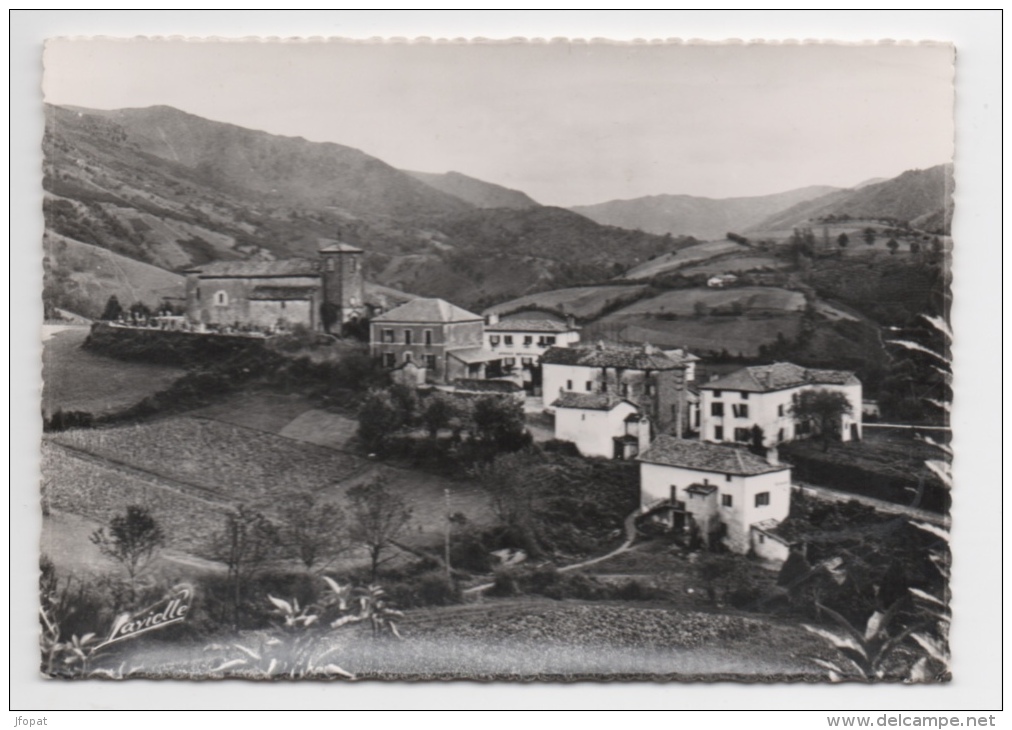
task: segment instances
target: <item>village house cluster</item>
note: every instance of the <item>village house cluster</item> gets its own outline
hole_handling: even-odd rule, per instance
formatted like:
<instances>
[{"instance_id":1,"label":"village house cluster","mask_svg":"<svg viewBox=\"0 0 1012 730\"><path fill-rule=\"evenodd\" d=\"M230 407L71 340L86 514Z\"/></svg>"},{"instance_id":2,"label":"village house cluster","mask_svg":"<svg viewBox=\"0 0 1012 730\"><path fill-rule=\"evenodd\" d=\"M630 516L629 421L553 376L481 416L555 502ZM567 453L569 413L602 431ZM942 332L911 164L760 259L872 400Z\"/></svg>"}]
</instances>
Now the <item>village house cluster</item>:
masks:
<instances>
[{"instance_id":1,"label":"village house cluster","mask_svg":"<svg viewBox=\"0 0 1012 730\"><path fill-rule=\"evenodd\" d=\"M693 532L704 545L720 542L737 553L753 553L772 562L785 560L790 546L773 529L790 511L791 469L777 459L777 445L812 434L812 424L793 415L792 403L805 390L824 389L843 393L852 409L836 424L841 440L861 439L862 386L852 372L806 368L787 362L745 367L702 383L696 379L700 359L683 348L661 349L646 343L636 345L581 341L580 330L573 318L532 311L482 316L438 298L404 297L366 285L361 249L339 241L324 240L314 261L216 262L187 272L187 315L189 327L219 328L224 325L270 327L302 325L314 331L338 331L344 324L369 320L369 354L400 383L469 395L493 394L522 399L527 410L553 415L555 439L572 442L584 456L639 461L641 510L674 531Z\"/></svg>"}]
</instances>

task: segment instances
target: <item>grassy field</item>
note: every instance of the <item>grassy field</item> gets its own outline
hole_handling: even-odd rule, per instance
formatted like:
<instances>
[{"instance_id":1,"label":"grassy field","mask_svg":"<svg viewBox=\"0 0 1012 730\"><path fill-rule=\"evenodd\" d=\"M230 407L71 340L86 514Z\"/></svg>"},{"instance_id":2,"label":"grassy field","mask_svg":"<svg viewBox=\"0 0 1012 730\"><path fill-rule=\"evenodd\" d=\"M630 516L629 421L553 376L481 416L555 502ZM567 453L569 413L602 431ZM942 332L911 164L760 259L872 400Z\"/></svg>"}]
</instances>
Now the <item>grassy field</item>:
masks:
<instances>
[{"instance_id":1,"label":"grassy field","mask_svg":"<svg viewBox=\"0 0 1012 730\"><path fill-rule=\"evenodd\" d=\"M751 270L768 268L777 269L784 268L786 265L784 261L777 259L771 255L749 254L741 255L733 254L729 256L722 256L697 264L690 265L680 269L680 273L689 276L697 274L703 274L709 276L723 273L746 272Z\"/></svg>"},{"instance_id":2,"label":"grassy field","mask_svg":"<svg viewBox=\"0 0 1012 730\"><path fill-rule=\"evenodd\" d=\"M626 316L610 316L584 328L582 335L585 342L599 339L636 343L648 342L659 347L687 347L695 353L720 352L723 348L733 355L756 356L760 345L772 343L780 333L789 339L795 338L800 328L801 314L793 314L765 317L723 317L710 316L697 318L687 317L674 320L659 319L650 314Z\"/></svg>"},{"instance_id":3,"label":"grassy field","mask_svg":"<svg viewBox=\"0 0 1012 730\"><path fill-rule=\"evenodd\" d=\"M48 325L43 328L43 412L50 414L57 409L85 411L95 414L111 413L133 405L150 395L167 387L184 373L181 369L169 366L126 362L94 354L80 348L89 333L88 327Z\"/></svg>"},{"instance_id":4,"label":"grassy field","mask_svg":"<svg viewBox=\"0 0 1012 730\"><path fill-rule=\"evenodd\" d=\"M155 473L166 478L192 485L227 500L259 500L276 495L302 491L314 492L346 478L366 465L362 459L321 447L207 419L179 417L107 429L66 431L52 436L54 442L118 464Z\"/></svg>"},{"instance_id":5,"label":"grassy field","mask_svg":"<svg viewBox=\"0 0 1012 730\"><path fill-rule=\"evenodd\" d=\"M616 302L632 300L646 290L646 285L633 285L575 287L528 295L496 305L487 311L497 313L506 313L530 307L541 307L559 310L583 320L598 317L604 308Z\"/></svg>"},{"instance_id":6,"label":"grassy field","mask_svg":"<svg viewBox=\"0 0 1012 730\"><path fill-rule=\"evenodd\" d=\"M750 251L747 247L733 242L724 240L707 242L687 247L678 251L660 256L637 266L625 273L621 278L629 280L646 279L683 268L688 265L731 253Z\"/></svg>"},{"instance_id":7,"label":"grassy field","mask_svg":"<svg viewBox=\"0 0 1012 730\"><path fill-rule=\"evenodd\" d=\"M645 314L675 314L679 316L693 316L696 305L701 304L709 309L722 308L726 309L736 304L740 304L744 313L769 312L792 312L802 309L805 303L804 296L799 292L773 287L734 287L725 289L698 288L667 291L655 297L638 301L613 313L606 318Z\"/></svg>"}]
</instances>

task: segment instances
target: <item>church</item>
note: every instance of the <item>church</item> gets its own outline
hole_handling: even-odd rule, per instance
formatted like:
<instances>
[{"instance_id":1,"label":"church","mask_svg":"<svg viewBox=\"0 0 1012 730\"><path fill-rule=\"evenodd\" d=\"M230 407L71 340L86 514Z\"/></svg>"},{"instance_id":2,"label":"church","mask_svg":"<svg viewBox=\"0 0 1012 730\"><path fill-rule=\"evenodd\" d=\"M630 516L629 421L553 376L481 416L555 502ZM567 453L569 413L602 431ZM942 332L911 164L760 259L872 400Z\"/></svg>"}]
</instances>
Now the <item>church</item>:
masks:
<instances>
[{"instance_id":1,"label":"church","mask_svg":"<svg viewBox=\"0 0 1012 730\"><path fill-rule=\"evenodd\" d=\"M296 325L302 325L312 330L339 333L344 325L386 310L402 301L389 301L386 294L378 292L368 295L364 277L363 250L347 243L323 238L319 244L317 260L291 259L271 261L217 261L186 271L186 316L196 326L249 327L269 331L289 329Z\"/></svg>"}]
</instances>

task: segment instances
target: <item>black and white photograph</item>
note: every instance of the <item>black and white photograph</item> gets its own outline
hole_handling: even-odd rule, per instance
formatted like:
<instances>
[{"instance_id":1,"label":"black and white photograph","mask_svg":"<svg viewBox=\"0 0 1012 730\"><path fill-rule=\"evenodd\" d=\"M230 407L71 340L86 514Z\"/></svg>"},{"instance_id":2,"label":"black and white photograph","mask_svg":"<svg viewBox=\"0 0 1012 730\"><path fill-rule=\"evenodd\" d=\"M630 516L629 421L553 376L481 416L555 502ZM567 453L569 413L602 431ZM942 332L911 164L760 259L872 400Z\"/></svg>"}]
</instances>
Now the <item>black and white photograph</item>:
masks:
<instances>
[{"instance_id":1,"label":"black and white photograph","mask_svg":"<svg viewBox=\"0 0 1012 730\"><path fill-rule=\"evenodd\" d=\"M949 684L955 676L950 645L953 351L951 264L954 252L956 48L949 42L480 41L51 37L43 52L43 290L38 669L51 679L438 680Z\"/></svg>"}]
</instances>

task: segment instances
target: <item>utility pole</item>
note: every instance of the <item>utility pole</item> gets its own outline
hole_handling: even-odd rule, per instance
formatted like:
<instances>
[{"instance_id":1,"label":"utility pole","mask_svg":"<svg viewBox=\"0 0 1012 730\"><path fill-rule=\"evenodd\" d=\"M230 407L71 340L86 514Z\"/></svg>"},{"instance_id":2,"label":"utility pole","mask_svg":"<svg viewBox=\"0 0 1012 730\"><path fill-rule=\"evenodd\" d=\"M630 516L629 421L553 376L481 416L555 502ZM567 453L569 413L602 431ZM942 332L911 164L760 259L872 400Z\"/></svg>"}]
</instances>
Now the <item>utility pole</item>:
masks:
<instances>
[{"instance_id":1,"label":"utility pole","mask_svg":"<svg viewBox=\"0 0 1012 730\"><path fill-rule=\"evenodd\" d=\"M446 517L444 540L444 559L446 567L447 578L448 582L452 581L450 558L450 534L452 522L451 523L450 500L450 489L444 489L444 493Z\"/></svg>"}]
</instances>

